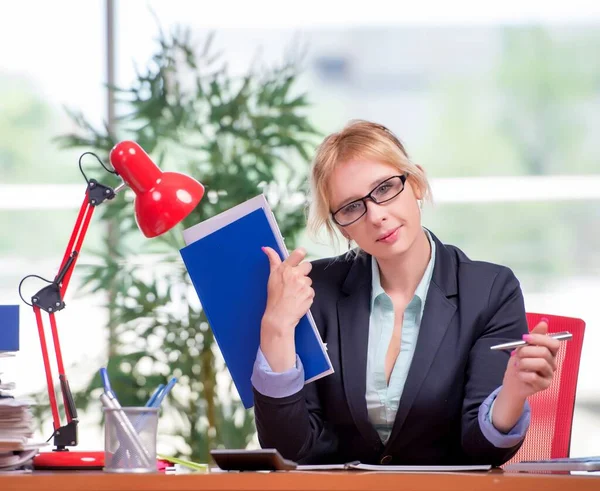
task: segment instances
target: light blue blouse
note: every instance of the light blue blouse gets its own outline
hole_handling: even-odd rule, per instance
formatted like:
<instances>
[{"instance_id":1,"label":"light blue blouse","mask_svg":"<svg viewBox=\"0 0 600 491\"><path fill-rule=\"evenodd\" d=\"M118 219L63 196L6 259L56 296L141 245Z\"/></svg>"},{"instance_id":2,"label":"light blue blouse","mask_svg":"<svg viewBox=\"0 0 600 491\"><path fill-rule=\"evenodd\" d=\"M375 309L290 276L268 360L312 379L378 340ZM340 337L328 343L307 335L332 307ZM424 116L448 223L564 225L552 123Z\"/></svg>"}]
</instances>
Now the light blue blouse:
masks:
<instances>
[{"instance_id":1,"label":"light blue blouse","mask_svg":"<svg viewBox=\"0 0 600 491\"><path fill-rule=\"evenodd\" d=\"M386 293L381 285L379 268L376 259L372 259L372 286L366 384L366 398L369 420L378 432L383 443L389 438L415 350L427 294L432 276L435 262L435 243L426 231L431 247L431 256L423 276L415 291L414 295L404 312L401 334L401 347L390 377L389 386L386 380L384 366L386 354L391 340L394 327L395 314L391 299Z\"/></svg>"}]
</instances>

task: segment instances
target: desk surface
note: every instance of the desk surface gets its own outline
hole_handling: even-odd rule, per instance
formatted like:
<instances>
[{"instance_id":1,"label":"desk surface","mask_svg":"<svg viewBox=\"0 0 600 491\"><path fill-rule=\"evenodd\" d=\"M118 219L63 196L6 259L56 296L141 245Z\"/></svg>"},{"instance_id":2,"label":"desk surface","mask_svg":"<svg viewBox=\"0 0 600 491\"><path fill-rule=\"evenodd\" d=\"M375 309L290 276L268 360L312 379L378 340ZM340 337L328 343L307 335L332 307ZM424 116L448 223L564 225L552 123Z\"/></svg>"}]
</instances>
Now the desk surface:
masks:
<instances>
[{"instance_id":1,"label":"desk surface","mask_svg":"<svg viewBox=\"0 0 600 491\"><path fill-rule=\"evenodd\" d=\"M97 491L185 491L189 490L250 491L299 491L303 490L320 491L338 490L357 491L455 491L484 490L538 491L555 490L600 491L600 476L579 476L505 473L496 469L490 472L474 473L399 474L349 471L330 472L234 473L166 475L107 474L100 472L36 472L28 474L0 475L0 491L78 491L82 490Z\"/></svg>"}]
</instances>

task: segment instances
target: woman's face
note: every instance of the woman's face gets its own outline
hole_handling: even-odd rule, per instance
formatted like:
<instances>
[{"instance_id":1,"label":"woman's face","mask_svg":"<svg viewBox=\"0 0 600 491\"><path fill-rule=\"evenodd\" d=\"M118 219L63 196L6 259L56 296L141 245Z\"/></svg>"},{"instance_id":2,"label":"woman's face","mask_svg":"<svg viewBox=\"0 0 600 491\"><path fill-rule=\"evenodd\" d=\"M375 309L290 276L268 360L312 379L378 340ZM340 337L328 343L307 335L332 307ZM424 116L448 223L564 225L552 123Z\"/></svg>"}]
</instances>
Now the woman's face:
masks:
<instances>
[{"instance_id":1,"label":"woman's face","mask_svg":"<svg viewBox=\"0 0 600 491\"><path fill-rule=\"evenodd\" d=\"M408 177L401 193L391 200L378 205L368 198L365 200L367 211L362 217L353 223L344 227L339 227L345 237L354 240L361 249L379 259L389 259L404 253L411 247L421 230L421 215L417 200L422 197L416 185L413 189L413 181ZM334 212L346 205L365 196L374 190L380 189L373 194L385 193L386 185L380 186L386 179L402 174L398 169L388 164L370 160L352 160L338 165L331 176L329 184L330 202L330 211Z\"/></svg>"}]
</instances>

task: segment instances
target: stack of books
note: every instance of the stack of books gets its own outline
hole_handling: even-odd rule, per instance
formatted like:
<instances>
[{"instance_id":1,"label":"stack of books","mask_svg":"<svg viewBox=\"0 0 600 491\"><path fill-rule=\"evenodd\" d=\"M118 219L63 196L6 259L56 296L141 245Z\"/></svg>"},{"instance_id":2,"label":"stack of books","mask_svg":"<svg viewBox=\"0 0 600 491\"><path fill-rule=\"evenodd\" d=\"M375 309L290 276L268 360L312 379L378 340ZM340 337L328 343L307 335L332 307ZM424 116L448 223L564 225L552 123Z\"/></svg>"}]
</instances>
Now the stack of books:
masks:
<instances>
[{"instance_id":1,"label":"stack of books","mask_svg":"<svg viewBox=\"0 0 600 491\"><path fill-rule=\"evenodd\" d=\"M19 348L18 323L18 306L0 306L0 472L13 471L21 471L31 469L33 457L37 454L41 444L30 441L34 431L34 424L30 402L14 397L15 383L7 380L2 370L9 366L10 358L14 357Z\"/></svg>"}]
</instances>

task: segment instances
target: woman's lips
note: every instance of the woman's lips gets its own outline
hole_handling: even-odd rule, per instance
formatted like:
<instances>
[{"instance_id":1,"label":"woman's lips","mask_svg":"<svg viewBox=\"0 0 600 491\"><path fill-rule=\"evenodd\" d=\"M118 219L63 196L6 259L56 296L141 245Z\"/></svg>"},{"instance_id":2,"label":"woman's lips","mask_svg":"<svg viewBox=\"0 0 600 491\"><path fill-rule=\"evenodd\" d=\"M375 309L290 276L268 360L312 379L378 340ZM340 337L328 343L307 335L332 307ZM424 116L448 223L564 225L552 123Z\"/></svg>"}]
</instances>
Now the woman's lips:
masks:
<instances>
[{"instance_id":1,"label":"woman's lips","mask_svg":"<svg viewBox=\"0 0 600 491\"><path fill-rule=\"evenodd\" d=\"M398 236L398 231L401 227L397 227L397 228L391 231L381 235L377 240L377 242L386 243L392 243L396 241Z\"/></svg>"}]
</instances>

